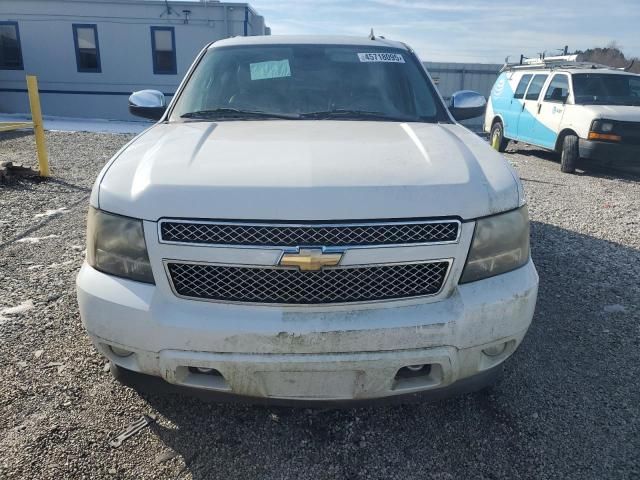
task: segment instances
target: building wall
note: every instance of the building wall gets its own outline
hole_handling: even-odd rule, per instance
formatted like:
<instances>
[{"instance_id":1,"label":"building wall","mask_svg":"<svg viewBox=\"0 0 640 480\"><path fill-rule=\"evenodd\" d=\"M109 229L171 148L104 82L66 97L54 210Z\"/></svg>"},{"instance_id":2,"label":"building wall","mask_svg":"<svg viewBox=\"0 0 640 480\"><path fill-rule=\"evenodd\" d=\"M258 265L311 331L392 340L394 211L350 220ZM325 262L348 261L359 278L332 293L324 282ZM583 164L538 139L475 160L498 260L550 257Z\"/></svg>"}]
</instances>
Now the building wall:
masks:
<instances>
[{"instance_id":1,"label":"building wall","mask_svg":"<svg viewBox=\"0 0 640 480\"><path fill-rule=\"evenodd\" d=\"M167 2L174 13L168 14L165 1L115 0L0 0L0 21L18 21L24 70L0 70L0 113L24 113L29 111L25 79L26 73L38 76L44 115L116 119L135 119L128 112L127 99L132 91L148 88L157 89L171 96L199 51L211 41L238 35L261 35L269 33L264 21L251 7L243 3L196 2ZM77 71L75 48L72 26L74 24L97 24L101 69L101 73L82 73ZM177 74L153 74L151 26L174 26L177 64ZM186 24L183 10L190 10L189 20Z\"/></svg>"},{"instance_id":2,"label":"building wall","mask_svg":"<svg viewBox=\"0 0 640 480\"><path fill-rule=\"evenodd\" d=\"M445 100L448 103L453 93L462 90L473 90L483 95L488 99L494 83L498 76L498 72L503 65L497 64L459 63L425 62L424 64L436 84L438 89ZM462 122L467 126L471 128L476 128L481 127L483 120L482 116Z\"/></svg>"}]
</instances>

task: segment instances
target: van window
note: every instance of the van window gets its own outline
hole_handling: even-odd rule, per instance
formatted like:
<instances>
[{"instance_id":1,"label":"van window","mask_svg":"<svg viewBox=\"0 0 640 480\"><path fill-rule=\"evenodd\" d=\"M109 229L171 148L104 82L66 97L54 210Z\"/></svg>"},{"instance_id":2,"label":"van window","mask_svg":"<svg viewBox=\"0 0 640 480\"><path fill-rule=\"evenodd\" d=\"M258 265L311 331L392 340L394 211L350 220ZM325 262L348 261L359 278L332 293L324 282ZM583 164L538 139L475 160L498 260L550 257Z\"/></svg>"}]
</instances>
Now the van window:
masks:
<instances>
[{"instance_id":1,"label":"van window","mask_svg":"<svg viewBox=\"0 0 640 480\"><path fill-rule=\"evenodd\" d=\"M524 95L526 91L528 85L532 77L531 73L526 75L523 75L516 89L514 96L515 99L520 99L524 98Z\"/></svg>"},{"instance_id":2,"label":"van window","mask_svg":"<svg viewBox=\"0 0 640 480\"><path fill-rule=\"evenodd\" d=\"M537 100L547 79L548 75L535 75L530 85L525 97L525 100Z\"/></svg>"},{"instance_id":3,"label":"van window","mask_svg":"<svg viewBox=\"0 0 640 480\"><path fill-rule=\"evenodd\" d=\"M556 74L551 81L546 91L544 98L545 101L554 102L564 102L567 100L569 93L569 84L567 75L561 74Z\"/></svg>"},{"instance_id":4,"label":"van window","mask_svg":"<svg viewBox=\"0 0 640 480\"><path fill-rule=\"evenodd\" d=\"M580 104L619 105L640 106L640 76L636 75L618 73L606 74L597 73L595 74L587 73L573 74L573 84L575 103Z\"/></svg>"}]
</instances>

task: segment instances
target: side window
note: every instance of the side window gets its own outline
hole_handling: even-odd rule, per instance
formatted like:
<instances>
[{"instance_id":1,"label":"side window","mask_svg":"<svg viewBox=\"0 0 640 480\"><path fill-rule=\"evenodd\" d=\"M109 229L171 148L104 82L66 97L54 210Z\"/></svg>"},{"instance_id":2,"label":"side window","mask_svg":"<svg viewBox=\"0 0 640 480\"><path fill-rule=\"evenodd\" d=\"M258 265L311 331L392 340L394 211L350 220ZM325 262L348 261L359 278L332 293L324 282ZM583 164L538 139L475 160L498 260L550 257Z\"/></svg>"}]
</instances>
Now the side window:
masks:
<instances>
[{"instance_id":1,"label":"side window","mask_svg":"<svg viewBox=\"0 0 640 480\"><path fill-rule=\"evenodd\" d=\"M0 22L0 69L15 70L23 70L23 64L19 33L18 22Z\"/></svg>"},{"instance_id":2,"label":"side window","mask_svg":"<svg viewBox=\"0 0 640 480\"><path fill-rule=\"evenodd\" d=\"M544 98L545 101L554 102L559 102L563 103L567 100L569 93L569 84L567 75L561 74L556 74L552 79L546 91Z\"/></svg>"},{"instance_id":3,"label":"side window","mask_svg":"<svg viewBox=\"0 0 640 480\"><path fill-rule=\"evenodd\" d=\"M640 78L632 77L630 78L629 79L629 84L631 96L636 97L640 97Z\"/></svg>"},{"instance_id":4,"label":"side window","mask_svg":"<svg viewBox=\"0 0 640 480\"><path fill-rule=\"evenodd\" d=\"M151 27L152 54L153 56L153 68L154 74L177 74L177 68L175 42L175 33L173 27Z\"/></svg>"},{"instance_id":5,"label":"side window","mask_svg":"<svg viewBox=\"0 0 640 480\"><path fill-rule=\"evenodd\" d=\"M530 81L532 77L531 73L526 75L523 75L516 89L514 96L515 99L520 99L524 98L525 93Z\"/></svg>"},{"instance_id":6,"label":"side window","mask_svg":"<svg viewBox=\"0 0 640 480\"><path fill-rule=\"evenodd\" d=\"M85 24L72 24L73 31L77 65L77 72L101 73L101 69L99 49L97 27L95 24L91 25Z\"/></svg>"},{"instance_id":7,"label":"side window","mask_svg":"<svg viewBox=\"0 0 640 480\"><path fill-rule=\"evenodd\" d=\"M548 75L535 75L526 93L525 100L537 100L548 77Z\"/></svg>"}]
</instances>

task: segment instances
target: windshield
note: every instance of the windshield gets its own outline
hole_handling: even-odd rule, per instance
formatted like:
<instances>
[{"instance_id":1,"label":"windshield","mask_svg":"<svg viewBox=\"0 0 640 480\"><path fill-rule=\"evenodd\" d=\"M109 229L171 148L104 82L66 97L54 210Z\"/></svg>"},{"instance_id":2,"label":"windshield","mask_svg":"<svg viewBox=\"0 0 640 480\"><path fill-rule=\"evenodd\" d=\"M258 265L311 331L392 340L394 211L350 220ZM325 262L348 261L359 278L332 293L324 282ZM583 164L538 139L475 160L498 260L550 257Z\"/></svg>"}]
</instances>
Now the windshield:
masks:
<instances>
[{"instance_id":1,"label":"windshield","mask_svg":"<svg viewBox=\"0 0 640 480\"><path fill-rule=\"evenodd\" d=\"M405 50L375 47L319 45L268 45L264 46L223 47L210 49L202 58L177 101L171 115L171 121L190 119L204 120L285 118L296 119L351 119L432 122L449 120L433 86L414 56Z\"/></svg>"},{"instance_id":2,"label":"windshield","mask_svg":"<svg viewBox=\"0 0 640 480\"><path fill-rule=\"evenodd\" d=\"M573 85L575 101L576 104L628 105L640 106L640 76L632 75L610 74L573 74Z\"/></svg>"}]
</instances>

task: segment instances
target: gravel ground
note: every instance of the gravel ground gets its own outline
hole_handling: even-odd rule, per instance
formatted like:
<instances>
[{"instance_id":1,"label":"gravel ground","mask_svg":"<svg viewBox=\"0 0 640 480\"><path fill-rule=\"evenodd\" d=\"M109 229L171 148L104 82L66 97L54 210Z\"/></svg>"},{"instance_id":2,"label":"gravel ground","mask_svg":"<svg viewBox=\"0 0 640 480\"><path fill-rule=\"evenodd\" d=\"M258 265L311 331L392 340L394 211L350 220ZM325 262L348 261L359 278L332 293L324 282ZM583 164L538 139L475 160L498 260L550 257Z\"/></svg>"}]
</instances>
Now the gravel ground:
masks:
<instances>
[{"instance_id":1,"label":"gravel ground","mask_svg":"<svg viewBox=\"0 0 640 480\"><path fill-rule=\"evenodd\" d=\"M640 214L640 188L638 178L607 174L594 169L578 175L562 175L550 155L525 147L507 154L524 180L530 205L533 255L542 280L535 321L521 348L507 364L503 380L491 390L438 403L350 410L301 410L216 404L174 395L140 394L115 382L83 332L75 299L74 278L84 256L84 224L90 187L103 163L131 137L120 135L51 133L47 134L54 178L46 182L22 181L0 187L0 452L0 478L35 478L350 479L512 479L523 478L640 479ZM33 137L16 134L0 134L0 160L33 163ZM142 413L158 415L158 422L114 450L107 442Z\"/></svg>"}]
</instances>

